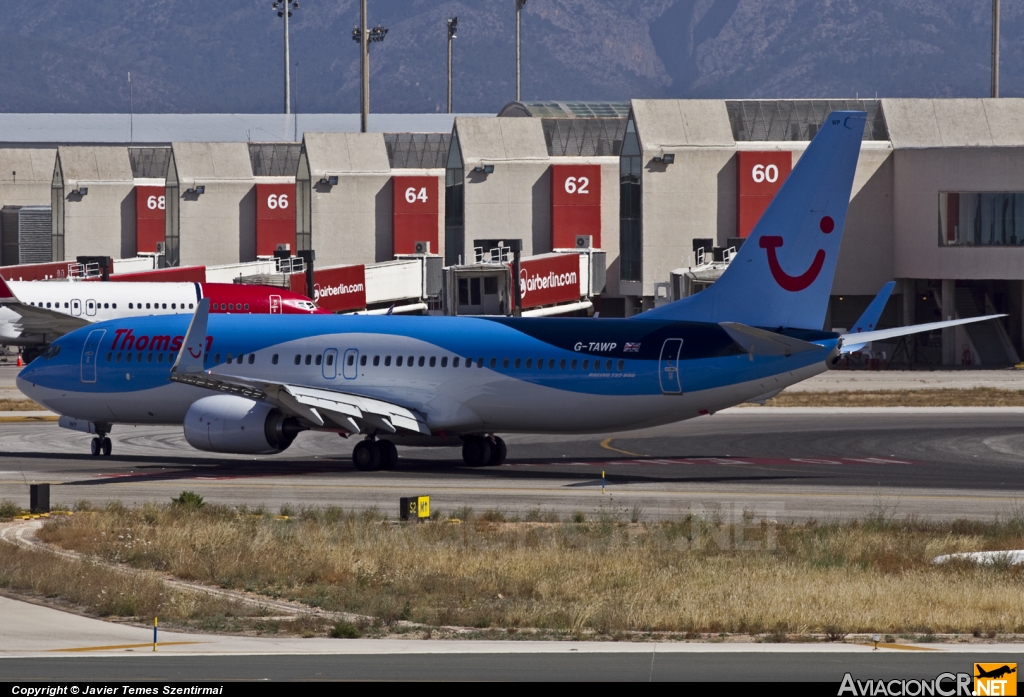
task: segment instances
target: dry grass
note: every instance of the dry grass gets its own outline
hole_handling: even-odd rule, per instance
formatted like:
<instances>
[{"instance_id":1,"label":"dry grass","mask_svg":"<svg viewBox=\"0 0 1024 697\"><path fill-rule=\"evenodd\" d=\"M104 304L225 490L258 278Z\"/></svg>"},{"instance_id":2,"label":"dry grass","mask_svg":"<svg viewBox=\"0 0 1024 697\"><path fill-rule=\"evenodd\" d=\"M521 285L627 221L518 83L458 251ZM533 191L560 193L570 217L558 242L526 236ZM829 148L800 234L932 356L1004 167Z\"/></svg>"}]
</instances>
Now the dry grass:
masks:
<instances>
[{"instance_id":1,"label":"dry grass","mask_svg":"<svg viewBox=\"0 0 1024 697\"><path fill-rule=\"evenodd\" d=\"M966 389L949 388L937 389L817 392L785 392L767 401L765 406L790 407L988 407L1024 406L1024 391L978 387Z\"/></svg>"},{"instance_id":2,"label":"dry grass","mask_svg":"<svg viewBox=\"0 0 1024 697\"><path fill-rule=\"evenodd\" d=\"M0 399L0 411L44 411L45 408L32 400L28 399Z\"/></svg>"},{"instance_id":3,"label":"dry grass","mask_svg":"<svg viewBox=\"0 0 1024 697\"><path fill-rule=\"evenodd\" d=\"M1017 518L997 523L926 524L879 519L857 524L781 525L751 522L729 525L689 518L660 524L630 524L607 516L591 523L493 522L474 516L463 523L393 524L372 513L344 514L336 509L303 511L287 522L210 506L192 512L150 505L132 511L115 506L102 513L48 522L39 535L47 541L135 567L165 571L181 578L298 600L314 607L370 615L387 626L397 620L485 628L537 628L579 636L614 635L628 631L783 633L922 632L1024 631L1024 607L1020 602L1024 568L930 564L935 555L959 551L1024 547L1024 520Z\"/></svg>"}]
</instances>

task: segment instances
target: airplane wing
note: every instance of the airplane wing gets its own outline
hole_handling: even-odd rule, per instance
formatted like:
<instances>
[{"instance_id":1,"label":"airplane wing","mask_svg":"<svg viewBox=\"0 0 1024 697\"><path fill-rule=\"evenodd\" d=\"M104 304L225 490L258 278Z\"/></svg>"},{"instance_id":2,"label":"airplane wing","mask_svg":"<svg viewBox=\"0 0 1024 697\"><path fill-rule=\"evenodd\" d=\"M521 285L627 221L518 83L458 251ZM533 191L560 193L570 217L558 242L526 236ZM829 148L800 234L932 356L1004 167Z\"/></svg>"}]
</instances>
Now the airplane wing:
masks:
<instances>
[{"instance_id":1,"label":"airplane wing","mask_svg":"<svg viewBox=\"0 0 1024 697\"><path fill-rule=\"evenodd\" d=\"M723 322L719 324L734 341L752 355L780 355L789 356L796 353L823 349L819 345L734 322Z\"/></svg>"},{"instance_id":2,"label":"airplane wing","mask_svg":"<svg viewBox=\"0 0 1024 697\"><path fill-rule=\"evenodd\" d=\"M211 373L203 369L203 363L209 306L209 299L203 299L198 306L171 372L170 380L222 393L233 394L251 399L272 403L284 412L310 423L315 427L340 427L352 433L379 431L395 433L400 430L426 435L431 435L424 416L414 410L386 401L335 390L292 385L238 376Z\"/></svg>"},{"instance_id":3,"label":"airplane wing","mask_svg":"<svg viewBox=\"0 0 1024 697\"><path fill-rule=\"evenodd\" d=\"M867 343L905 336L913 334L951 327L1008 316L1003 313L985 316L963 319L943 321L882 330L855 333L842 335L841 353L849 353L857 350Z\"/></svg>"},{"instance_id":4,"label":"airplane wing","mask_svg":"<svg viewBox=\"0 0 1024 697\"><path fill-rule=\"evenodd\" d=\"M91 323L84 318L72 316L53 310L26 304L19 300L0 275L0 304L17 314L20 319L14 323L23 336L39 336L41 341L52 340Z\"/></svg>"}]
</instances>

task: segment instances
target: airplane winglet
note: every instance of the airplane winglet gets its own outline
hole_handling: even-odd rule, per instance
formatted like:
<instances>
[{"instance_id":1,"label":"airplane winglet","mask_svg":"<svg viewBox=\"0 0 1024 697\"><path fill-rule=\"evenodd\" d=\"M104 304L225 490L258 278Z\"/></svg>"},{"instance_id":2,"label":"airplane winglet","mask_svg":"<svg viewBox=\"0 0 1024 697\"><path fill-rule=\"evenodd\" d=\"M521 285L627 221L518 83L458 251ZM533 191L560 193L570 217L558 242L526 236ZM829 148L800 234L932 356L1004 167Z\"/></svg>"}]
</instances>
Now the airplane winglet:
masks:
<instances>
[{"instance_id":1,"label":"airplane winglet","mask_svg":"<svg viewBox=\"0 0 1024 697\"><path fill-rule=\"evenodd\" d=\"M210 304L209 298L203 298L199 302L186 334L184 341L172 368L172 374L196 374L204 372L204 357L206 350L207 327Z\"/></svg>"},{"instance_id":2,"label":"airplane winglet","mask_svg":"<svg viewBox=\"0 0 1024 697\"><path fill-rule=\"evenodd\" d=\"M857 334L875 330L882 313L895 285L895 280L886 283L851 329L849 334ZM857 344L844 347L843 353L850 353L859 350L865 346L867 342L860 342Z\"/></svg>"},{"instance_id":3,"label":"airplane winglet","mask_svg":"<svg viewBox=\"0 0 1024 697\"><path fill-rule=\"evenodd\" d=\"M11 302L15 303L20 302L14 293L7 284L4 278L0 275L0 302Z\"/></svg>"}]
</instances>

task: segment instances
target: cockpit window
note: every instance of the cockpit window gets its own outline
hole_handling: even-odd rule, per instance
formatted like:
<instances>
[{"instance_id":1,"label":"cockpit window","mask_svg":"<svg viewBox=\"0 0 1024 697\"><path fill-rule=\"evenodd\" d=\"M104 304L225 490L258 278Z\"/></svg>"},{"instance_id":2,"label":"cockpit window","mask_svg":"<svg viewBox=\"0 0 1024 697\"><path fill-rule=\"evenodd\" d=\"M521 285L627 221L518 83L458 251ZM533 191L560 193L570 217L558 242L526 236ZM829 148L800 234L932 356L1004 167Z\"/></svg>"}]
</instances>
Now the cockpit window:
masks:
<instances>
[{"instance_id":1,"label":"cockpit window","mask_svg":"<svg viewBox=\"0 0 1024 697\"><path fill-rule=\"evenodd\" d=\"M61 350L61 345L52 345L43 352L42 357L47 360L50 360L58 356Z\"/></svg>"}]
</instances>

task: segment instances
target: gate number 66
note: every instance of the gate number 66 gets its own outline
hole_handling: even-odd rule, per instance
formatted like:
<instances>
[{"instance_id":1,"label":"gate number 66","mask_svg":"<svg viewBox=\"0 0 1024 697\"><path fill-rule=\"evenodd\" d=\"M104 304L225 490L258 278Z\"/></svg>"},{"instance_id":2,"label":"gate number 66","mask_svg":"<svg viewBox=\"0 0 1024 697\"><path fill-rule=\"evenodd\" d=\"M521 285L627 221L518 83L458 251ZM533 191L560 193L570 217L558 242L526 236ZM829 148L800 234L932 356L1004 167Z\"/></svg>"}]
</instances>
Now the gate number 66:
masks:
<instances>
[{"instance_id":1,"label":"gate number 66","mask_svg":"<svg viewBox=\"0 0 1024 697\"><path fill-rule=\"evenodd\" d=\"M754 182L759 183L766 181L770 183L773 183L777 181L779 174L778 168L775 164L770 164L766 166L758 164L753 167L752 176Z\"/></svg>"}]
</instances>

